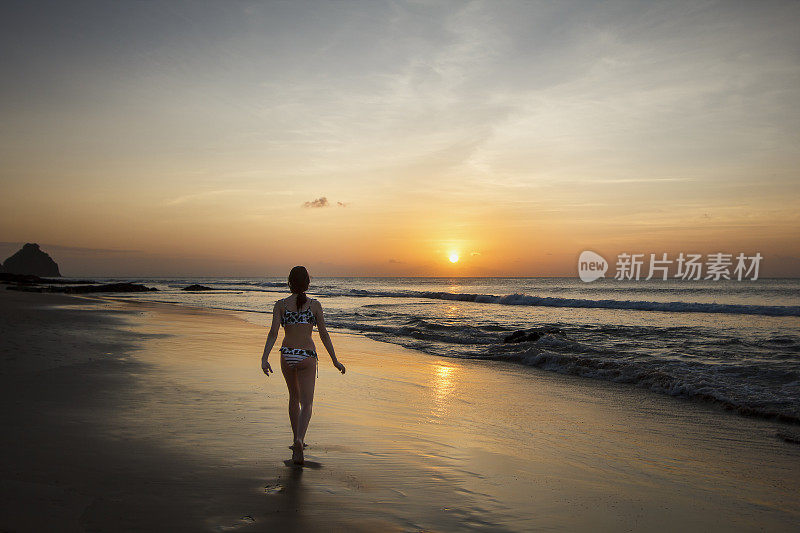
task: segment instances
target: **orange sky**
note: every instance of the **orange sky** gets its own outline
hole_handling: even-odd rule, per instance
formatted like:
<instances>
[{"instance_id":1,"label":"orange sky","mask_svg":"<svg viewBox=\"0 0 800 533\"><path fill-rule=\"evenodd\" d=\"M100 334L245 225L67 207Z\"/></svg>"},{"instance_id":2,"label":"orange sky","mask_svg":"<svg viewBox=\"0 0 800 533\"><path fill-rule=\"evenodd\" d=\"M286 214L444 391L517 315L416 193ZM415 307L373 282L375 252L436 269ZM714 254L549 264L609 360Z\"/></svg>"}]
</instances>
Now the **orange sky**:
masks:
<instances>
[{"instance_id":1,"label":"orange sky","mask_svg":"<svg viewBox=\"0 0 800 533\"><path fill-rule=\"evenodd\" d=\"M306 264L315 275L574 275L578 253L588 248L612 257L621 251L762 253L764 275L800 275L800 134L800 71L797 3L636 5L626 4L536 6L530 3L385 4L369 2L164 7L140 3L44 10L19 6L2 21L0 160L0 254L9 255L24 242L39 242L61 264L64 275L284 275L293 264ZM461 257L455 265L447 259L453 251Z\"/></svg>"}]
</instances>

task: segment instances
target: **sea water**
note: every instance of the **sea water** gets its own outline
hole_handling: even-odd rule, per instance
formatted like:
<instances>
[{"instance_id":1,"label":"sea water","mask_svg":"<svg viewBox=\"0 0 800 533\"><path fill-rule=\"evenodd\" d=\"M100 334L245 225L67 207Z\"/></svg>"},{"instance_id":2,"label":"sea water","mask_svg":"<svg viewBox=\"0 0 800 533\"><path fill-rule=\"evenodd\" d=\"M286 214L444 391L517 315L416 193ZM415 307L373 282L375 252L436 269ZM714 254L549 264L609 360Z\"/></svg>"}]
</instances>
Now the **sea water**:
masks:
<instances>
[{"instance_id":1,"label":"sea water","mask_svg":"<svg viewBox=\"0 0 800 533\"><path fill-rule=\"evenodd\" d=\"M709 402L746 414L800 423L800 279L760 279L753 281L619 281L607 278L590 283L568 278L372 278L314 277L308 294L321 300L327 325L444 357L503 360L555 372L626 383L690 400ZM157 288L158 292L135 294L128 298L246 312L250 320L265 326L270 322L273 303L288 294L286 278L152 278L131 280ZM522 343L503 342L512 332L534 328L541 334ZM194 282L210 287L214 291L192 292L181 290Z\"/></svg>"}]
</instances>

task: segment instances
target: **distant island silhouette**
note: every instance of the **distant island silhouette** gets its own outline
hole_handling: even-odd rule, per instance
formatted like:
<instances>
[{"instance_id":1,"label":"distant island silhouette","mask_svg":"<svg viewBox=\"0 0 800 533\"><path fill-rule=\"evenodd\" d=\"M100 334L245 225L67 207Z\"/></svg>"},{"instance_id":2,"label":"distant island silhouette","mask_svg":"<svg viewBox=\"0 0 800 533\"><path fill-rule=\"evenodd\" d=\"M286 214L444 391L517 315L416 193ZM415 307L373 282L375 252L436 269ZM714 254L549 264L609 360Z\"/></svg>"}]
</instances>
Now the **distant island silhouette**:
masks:
<instances>
[{"instance_id":1,"label":"distant island silhouette","mask_svg":"<svg viewBox=\"0 0 800 533\"><path fill-rule=\"evenodd\" d=\"M26 243L22 248L3 262L2 267L2 272L13 274L41 276L46 277L61 277L58 265L47 253L41 250L38 244L34 243Z\"/></svg>"},{"instance_id":2,"label":"distant island silhouette","mask_svg":"<svg viewBox=\"0 0 800 533\"><path fill-rule=\"evenodd\" d=\"M86 279L78 280L63 279L57 263L35 243L26 243L22 248L3 262L0 269L0 284L8 285L6 289L27 292L50 292L74 294L104 292L142 292L157 291L157 289L130 282L123 282L99 284L95 281Z\"/></svg>"}]
</instances>

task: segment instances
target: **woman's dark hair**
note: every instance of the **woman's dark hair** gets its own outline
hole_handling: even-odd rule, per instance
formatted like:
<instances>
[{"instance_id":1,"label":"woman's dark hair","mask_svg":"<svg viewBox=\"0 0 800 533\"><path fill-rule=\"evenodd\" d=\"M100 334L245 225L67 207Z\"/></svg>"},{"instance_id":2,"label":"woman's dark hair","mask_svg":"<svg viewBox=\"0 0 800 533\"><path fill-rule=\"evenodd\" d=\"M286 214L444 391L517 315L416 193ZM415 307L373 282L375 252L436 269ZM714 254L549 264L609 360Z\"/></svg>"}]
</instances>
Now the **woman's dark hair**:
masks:
<instances>
[{"instance_id":1,"label":"woman's dark hair","mask_svg":"<svg viewBox=\"0 0 800 533\"><path fill-rule=\"evenodd\" d=\"M304 266L296 266L292 268L288 277L288 282L291 292L297 294L297 311L300 311L308 299L305 293L309 287L310 281L310 277L307 270Z\"/></svg>"}]
</instances>

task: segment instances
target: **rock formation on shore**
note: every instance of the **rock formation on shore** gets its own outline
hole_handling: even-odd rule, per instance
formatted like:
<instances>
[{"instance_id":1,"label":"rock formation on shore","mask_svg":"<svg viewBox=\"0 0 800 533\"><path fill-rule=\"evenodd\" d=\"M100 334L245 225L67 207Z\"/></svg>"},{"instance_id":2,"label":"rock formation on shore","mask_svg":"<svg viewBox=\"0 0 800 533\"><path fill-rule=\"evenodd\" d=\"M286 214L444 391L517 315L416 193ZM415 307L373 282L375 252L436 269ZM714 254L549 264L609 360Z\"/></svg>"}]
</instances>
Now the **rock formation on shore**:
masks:
<instances>
[{"instance_id":1,"label":"rock formation on shore","mask_svg":"<svg viewBox=\"0 0 800 533\"><path fill-rule=\"evenodd\" d=\"M545 335L564 335L563 331L559 328L554 326L546 326L542 327L536 327L523 330L519 330L512 333L504 338L503 343L535 342Z\"/></svg>"},{"instance_id":2,"label":"rock formation on shore","mask_svg":"<svg viewBox=\"0 0 800 533\"><path fill-rule=\"evenodd\" d=\"M14 283L24 285L58 284L61 285L78 285L97 284L95 280L83 279L47 278L43 278L33 275L11 274L10 273L0 272L0 284L7 284Z\"/></svg>"},{"instance_id":3,"label":"rock formation on shore","mask_svg":"<svg viewBox=\"0 0 800 533\"><path fill-rule=\"evenodd\" d=\"M194 284L183 288L182 290L187 291L209 291L214 290L213 288L198 284Z\"/></svg>"},{"instance_id":4,"label":"rock formation on shore","mask_svg":"<svg viewBox=\"0 0 800 533\"><path fill-rule=\"evenodd\" d=\"M139 284L127 282L117 283L95 285L80 285L46 286L27 284L19 284L15 286L8 286L7 289L12 290L28 292L43 292L58 293L77 294L101 292L144 292L157 291L157 288L152 288Z\"/></svg>"},{"instance_id":5,"label":"rock formation on shore","mask_svg":"<svg viewBox=\"0 0 800 533\"><path fill-rule=\"evenodd\" d=\"M3 267L5 272L13 274L31 275L49 277L61 277L57 263L46 253L41 250L38 244L34 243L26 243L22 248L3 262Z\"/></svg>"}]
</instances>

